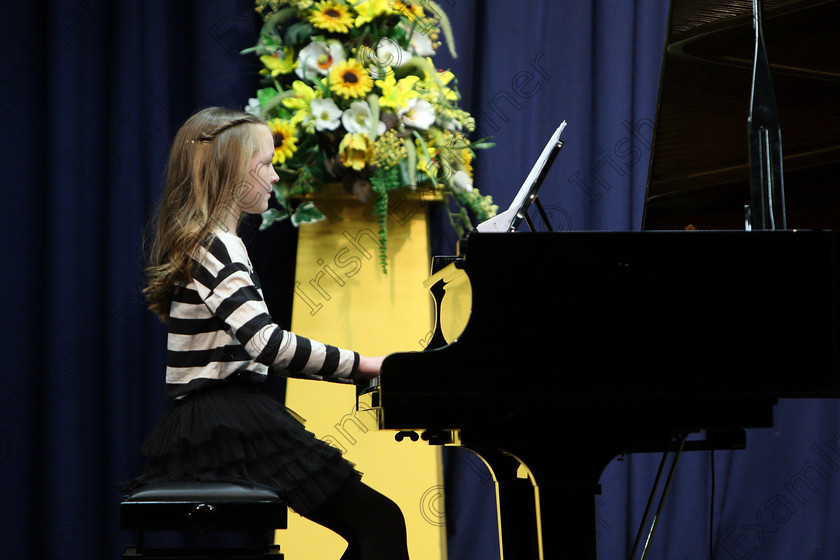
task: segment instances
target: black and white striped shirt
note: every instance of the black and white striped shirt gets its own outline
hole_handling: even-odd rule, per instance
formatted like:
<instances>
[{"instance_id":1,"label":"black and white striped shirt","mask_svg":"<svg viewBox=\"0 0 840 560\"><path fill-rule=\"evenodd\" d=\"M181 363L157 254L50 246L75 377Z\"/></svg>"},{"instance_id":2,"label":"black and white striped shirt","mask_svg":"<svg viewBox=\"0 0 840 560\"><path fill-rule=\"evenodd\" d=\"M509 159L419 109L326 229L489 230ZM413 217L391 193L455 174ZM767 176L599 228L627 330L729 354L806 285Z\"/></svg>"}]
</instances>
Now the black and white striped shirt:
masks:
<instances>
[{"instance_id":1,"label":"black and white striped shirt","mask_svg":"<svg viewBox=\"0 0 840 560\"><path fill-rule=\"evenodd\" d=\"M192 281L175 289L170 312L167 348L166 391L170 398L179 398L207 385L216 383L236 372L242 372L252 377L264 378L270 368L282 370L293 375L327 378L349 378L358 368L359 357L357 353L327 345L285 331L272 321L242 240L232 233L217 231L207 247L201 247L196 257L199 265Z\"/></svg>"}]
</instances>

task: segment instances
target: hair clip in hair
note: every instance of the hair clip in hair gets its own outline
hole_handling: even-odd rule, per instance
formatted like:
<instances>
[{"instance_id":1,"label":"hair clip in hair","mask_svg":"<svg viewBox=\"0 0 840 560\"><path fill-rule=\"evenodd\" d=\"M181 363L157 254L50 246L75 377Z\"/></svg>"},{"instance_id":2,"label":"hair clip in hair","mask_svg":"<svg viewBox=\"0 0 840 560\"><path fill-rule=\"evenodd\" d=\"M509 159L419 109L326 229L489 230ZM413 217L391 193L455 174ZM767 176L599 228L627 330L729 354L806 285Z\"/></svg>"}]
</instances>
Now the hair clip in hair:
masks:
<instances>
[{"instance_id":1,"label":"hair clip in hair","mask_svg":"<svg viewBox=\"0 0 840 560\"><path fill-rule=\"evenodd\" d=\"M222 124L210 131L202 133L199 139L188 140L192 144L207 144L212 142L218 135L227 130L238 125L246 123L257 123L262 122L256 117L250 114L245 116L237 118Z\"/></svg>"}]
</instances>

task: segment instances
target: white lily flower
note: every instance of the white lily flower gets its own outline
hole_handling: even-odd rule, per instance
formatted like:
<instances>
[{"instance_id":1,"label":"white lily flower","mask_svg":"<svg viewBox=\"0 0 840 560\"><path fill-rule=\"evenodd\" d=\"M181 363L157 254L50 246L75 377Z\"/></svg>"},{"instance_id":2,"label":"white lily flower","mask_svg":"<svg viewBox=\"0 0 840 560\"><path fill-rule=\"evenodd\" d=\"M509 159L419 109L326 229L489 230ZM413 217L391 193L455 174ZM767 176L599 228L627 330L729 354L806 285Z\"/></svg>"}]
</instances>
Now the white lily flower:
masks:
<instances>
[{"instance_id":1,"label":"white lily flower","mask_svg":"<svg viewBox=\"0 0 840 560\"><path fill-rule=\"evenodd\" d=\"M383 37L377 43L376 52L379 62L392 68L396 68L401 66L411 58L411 54L401 48L399 44L394 40L389 38Z\"/></svg>"},{"instance_id":2,"label":"white lily flower","mask_svg":"<svg viewBox=\"0 0 840 560\"><path fill-rule=\"evenodd\" d=\"M345 129L349 133L363 133L371 135L372 123L372 111L369 104L365 101L353 101L348 108L341 116L341 122ZM377 125L377 135L384 133L386 128L385 123L379 121Z\"/></svg>"},{"instance_id":3,"label":"white lily flower","mask_svg":"<svg viewBox=\"0 0 840 560\"><path fill-rule=\"evenodd\" d=\"M294 72L303 80L307 76L326 76L332 66L345 60L345 56L343 48L340 43L333 41L328 43L321 41L313 41L301 50L299 54L298 65Z\"/></svg>"},{"instance_id":4,"label":"white lily flower","mask_svg":"<svg viewBox=\"0 0 840 560\"><path fill-rule=\"evenodd\" d=\"M414 128L425 130L429 128L435 121L436 116L432 105L427 101L418 97L416 97L408 100L405 107L398 111L398 116L403 123Z\"/></svg>"},{"instance_id":5,"label":"white lily flower","mask_svg":"<svg viewBox=\"0 0 840 560\"><path fill-rule=\"evenodd\" d=\"M473 190L473 183L467 172L462 170L454 172L453 178L453 182L456 187L464 191L469 192Z\"/></svg>"},{"instance_id":6,"label":"white lily flower","mask_svg":"<svg viewBox=\"0 0 840 560\"><path fill-rule=\"evenodd\" d=\"M249 98L248 103L243 110L246 112L259 117L261 116L261 104L257 98Z\"/></svg>"},{"instance_id":7,"label":"white lily flower","mask_svg":"<svg viewBox=\"0 0 840 560\"><path fill-rule=\"evenodd\" d=\"M378 79L388 72L393 68L397 68L401 66L411 59L412 55L407 51L401 48L399 44L391 38L383 37L376 43L375 54L372 52L368 53L371 60L367 61L368 69L370 74L373 79Z\"/></svg>"},{"instance_id":8,"label":"white lily flower","mask_svg":"<svg viewBox=\"0 0 840 560\"><path fill-rule=\"evenodd\" d=\"M457 120L451 117L443 114L437 116L436 124L442 129L454 132L457 131L461 131L463 128L462 124Z\"/></svg>"},{"instance_id":9,"label":"white lily flower","mask_svg":"<svg viewBox=\"0 0 840 560\"><path fill-rule=\"evenodd\" d=\"M424 33L419 28L415 27L411 32L411 36L409 38L409 46L411 51L417 56L426 57L434 56L436 52L434 48L432 40ZM408 25L403 23L402 26L405 30L407 32L412 29Z\"/></svg>"},{"instance_id":10,"label":"white lily flower","mask_svg":"<svg viewBox=\"0 0 840 560\"><path fill-rule=\"evenodd\" d=\"M332 98L316 98L311 101L310 106L315 123L315 129L319 131L328 130L335 130L341 123L342 112L335 103Z\"/></svg>"}]
</instances>

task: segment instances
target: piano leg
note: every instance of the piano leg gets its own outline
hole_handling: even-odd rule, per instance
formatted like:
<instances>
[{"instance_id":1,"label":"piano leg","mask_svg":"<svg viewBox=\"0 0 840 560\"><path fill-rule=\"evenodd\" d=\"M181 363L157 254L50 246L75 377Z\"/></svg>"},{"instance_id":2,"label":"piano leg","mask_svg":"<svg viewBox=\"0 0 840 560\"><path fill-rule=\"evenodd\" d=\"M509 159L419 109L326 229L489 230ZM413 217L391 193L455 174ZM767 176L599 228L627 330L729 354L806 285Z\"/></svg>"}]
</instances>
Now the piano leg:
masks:
<instances>
[{"instance_id":1,"label":"piano leg","mask_svg":"<svg viewBox=\"0 0 840 560\"><path fill-rule=\"evenodd\" d=\"M552 458L546 457L544 445L533 447L519 443L516 447L522 459L512 453L493 447L463 444L484 459L492 471L497 489L497 502L502 560L595 560L597 556L596 515L596 496L600 490L598 480L602 471L617 454L598 450L566 447L555 452Z\"/></svg>"},{"instance_id":2,"label":"piano leg","mask_svg":"<svg viewBox=\"0 0 840 560\"><path fill-rule=\"evenodd\" d=\"M587 486L579 486L564 484L560 481L551 481L539 486L539 498L544 554L541 558L548 560L595 560L597 556L596 541L596 488Z\"/></svg>"},{"instance_id":3,"label":"piano leg","mask_svg":"<svg viewBox=\"0 0 840 560\"><path fill-rule=\"evenodd\" d=\"M582 406L593 407L591 402L566 408L562 417L555 409L544 411L539 409L515 419L516 425L534 427L530 430L506 431L502 422L460 429L460 445L475 452L491 467L497 485L500 537L503 560L595 560L597 556L596 498L600 491L599 480L605 468L622 453L675 451L680 436L700 429L691 428L673 429L657 416L645 417L643 406L632 409L634 422L626 423L627 407L612 407L613 402L601 399L598 411L601 424L593 427L577 426L576 421ZM735 394L723 399L695 401L677 399L670 406L679 406L681 416L688 426L700 426L708 422L708 410L714 410L717 427L706 427L706 440L686 441L684 449L740 449L745 445L743 429L730 426L772 426L772 412L776 399L766 395L748 398ZM539 427L574 426L557 432ZM523 470L529 474L525 479L517 477ZM600 425L613 426L612 430L602 430ZM512 422L511 416L506 416L504 422Z\"/></svg>"},{"instance_id":4,"label":"piano leg","mask_svg":"<svg viewBox=\"0 0 840 560\"><path fill-rule=\"evenodd\" d=\"M541 533L538 527L539 520L537 490L533 476L525 464L512 454L492 447L470 446L469 448L483 459L490 469L496 485L497 517L499 526L500 556L502 560L542 560Z\"/></svg>"}]
</instances>

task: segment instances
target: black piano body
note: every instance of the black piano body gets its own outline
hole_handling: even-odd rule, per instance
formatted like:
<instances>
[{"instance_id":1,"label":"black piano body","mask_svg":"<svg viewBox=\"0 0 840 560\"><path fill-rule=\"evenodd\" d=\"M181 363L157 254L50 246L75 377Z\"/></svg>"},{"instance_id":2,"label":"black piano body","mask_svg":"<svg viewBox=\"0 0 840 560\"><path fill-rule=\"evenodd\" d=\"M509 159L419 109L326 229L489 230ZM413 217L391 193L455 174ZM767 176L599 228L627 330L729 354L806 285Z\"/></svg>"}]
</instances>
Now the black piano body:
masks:
<instances>
[{"instance_id":1,"label":"black piano body","mask_svg":"<svg viewBox=\"0 0 840 560\"><path fill-rule=\"evenodd\" d=\"M504 558L539 558L538 545L549 559L565 557L558 551L575 551L574 557L595 557L595 497L601 472L611 460L623 453L668 450L680 435L706 429L713 441L693 442L701 448L726 448L742 444L742 428L772 426L772 409L779 397L840 395L838 354L840 337L840 232L826 231L674 232L473 234L468 238L460 259L447 266L457 270L433 288L440 293L460 273L468 278L473 303L465 330L446 346L422 352L392 354L385 359L378 399L383 429L422 431L427 439L449 442L449 434L457 430L457 443L478 453L493 470L499 484ZM532 490L528 481L516 477L523 462L538 485L542 536L528 526L535 505L522 496Z\"/></svg>"},{"instance_id":2,"label":"black piano body","mask_svg":"<svg viewBox=\"0 0 840 560\"><path fill-rule=\"evenodd\" d=\"M595 498L602 469L620 453L672 450L687 433L702 433L687 449L743 447L743 428L772 426L774 405L780 397L840 396L840 281L840 232L832 231L840 221L840 86L840 2L765 1L764 21L783 134L785 179L789 210L788 230L744 231L744 206L750 202L750 168L746 120L749 100L752 52L751 1L673 0L669 17L643 226L639 232L475 233L464 240L432 288L441 310L457 285L467 286L469 315L462 332L436 332L437 348L387 356L375 397L384 429L421 431L432 443L455 441L481 455L497 477L503 558L595 558Z\"/></svg>"}]
</instances>

